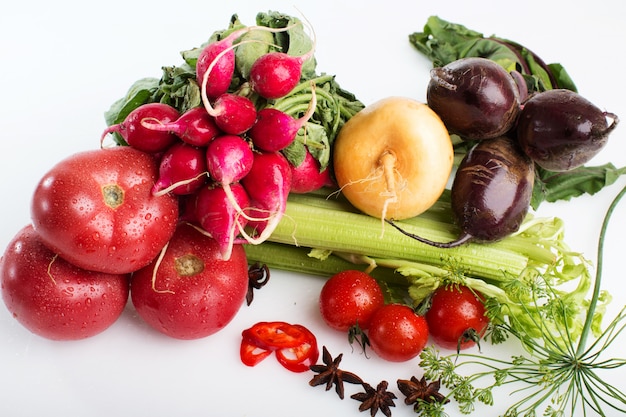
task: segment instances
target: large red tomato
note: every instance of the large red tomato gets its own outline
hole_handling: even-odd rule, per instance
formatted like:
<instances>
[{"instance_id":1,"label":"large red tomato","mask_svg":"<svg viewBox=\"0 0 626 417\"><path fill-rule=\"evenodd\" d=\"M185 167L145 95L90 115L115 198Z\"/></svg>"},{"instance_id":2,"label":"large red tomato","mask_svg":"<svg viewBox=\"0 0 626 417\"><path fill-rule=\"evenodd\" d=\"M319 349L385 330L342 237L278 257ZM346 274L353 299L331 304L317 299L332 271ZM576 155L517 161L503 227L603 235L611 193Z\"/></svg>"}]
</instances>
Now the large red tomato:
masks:
<instances>
[{"instance_id":1,"label":"large red tomato","mask_svg":"<svg viewBox=\"0 0 626 417\"><path fill-rule=\"evenodd\" d=\"M158 166L153 157L129 147L116 147L82 152L66 158L53 167L39 182L33 196L31 212L34 227L45 244L69 262L85 269L111 273L128 273L143 267L156 257L175 231L178 215L177 199L169 195L153 196L151 190L157 178Z\"/></svg>"},{"instance_id":2,"label":"large red tomato","mask_svg":"<svg viewBox=\"0 0 626 417\"><path fill-rule=\"evenodd\" d=\"M241 245L234 245L231 257L227 260L222 259L217 242L189 224L181 223L169 243L163 257L134 273L131 282L131 299L138 313L150 326L169 336L180 339L195 339L211 335L226 326L234 317L242 305L248 289L248 269L246 253Z\"/></svg>"},{"instance_id":3,"label":"large red tomato","mask_svg":"<svg viewBox=\"0 0 626 417\"><path fill-rule=\"evenodd\" d=\"M8 245L0 262L0 276L3 301L15 319L32 332L46 338L57 340L75 340L90 337L103 331L115 322L122 312L128 300L129 284L128 274L108 274L84 270L67 262L46 247L31 226L25 226Z\"/></svg>"}]
</instances>

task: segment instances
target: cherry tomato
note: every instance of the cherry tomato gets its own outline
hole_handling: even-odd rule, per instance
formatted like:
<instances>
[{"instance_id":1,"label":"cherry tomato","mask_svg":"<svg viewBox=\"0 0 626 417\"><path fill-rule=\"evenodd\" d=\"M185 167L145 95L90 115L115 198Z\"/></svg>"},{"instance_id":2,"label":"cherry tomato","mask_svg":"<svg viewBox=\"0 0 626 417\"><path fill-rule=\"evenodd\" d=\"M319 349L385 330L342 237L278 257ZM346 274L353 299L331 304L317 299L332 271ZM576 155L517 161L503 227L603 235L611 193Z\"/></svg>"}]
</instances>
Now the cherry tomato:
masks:
<instances>
[{"instance_id":1,"label":"cherry tomato","mask_svg":"<svg viewBox=\"0 0 626 417\"><path fill-rule=\"evenodd\" d=\"M34 227L45 244L66 260L84 269L112 273L125 273L132 272L144 266L154 259L173 234L178 217L178 204L175 198L169 195L156 197L150 192L158 176L158 167L152 156L126 146L81 152L59 162L41 179L34 192L31 208L31 215Z\"/></svg>"},{"instance_id":2,"label":"cherry tomato","mask_svg":"<svg viewBox=\"0 0 626 417\"><path fill-rule=\"evenodd\" d=\"M2 296L6 306L15 319L34 334L53 340L74 340L87 338L102 332L113 324L121 314L127 302L129 287L129 278L127 274L109 274L84 270L65 261L45 246L30 224L20 230L9 244L0 260L0 273Z\"/></svg>"},{"instance_id":3,"label":"cherry tomato","mask_svg":"<svg viewBox=\"0 0 626 417\"><path fill-rule=\"evenodd\" d=\"M371 348L377 355L386 360L394 362L402 362L413 358L421 352L427 343L429 334L428 324L423 316L418 315L409 306L398 304L387 304L380 308L373 314L368 332L368 336Z\"/></svg>"},{"instance_id":4,"label":"cherry tomato","mask_svg":"<svg viewBox=\"0 0 626 417\"><path fill-rule=\"evenodd\" d=\"M248 268L246 255L242 245L234 245L231 257L227 260L222 260L218 243L213 239L187 223L180 223L167 247L162 259L158 259L133 274L130 293L132 302L139 315L152 327L169 336L180 339L197 339L211 335L225 327L234 317L244 302L248 287Z\"/></svg>"},{"instance_id":5,"label":"cherry tomato","mask_svg":"<svg viewBox=\"0 0 626 417\"><path fill-rule=\"evenodd\" d=\"M320 356L316 338L310 330L301 325L278 321L274 322L260 322L242 332L242 340L240 348L241 361L248 366L254 366L274 352L277 360L282 366L293 372L304 372L309 370L311 365L315 364Z\"/></svg>"},{"instance_id":6,"label":"cherry tomato","mask_svg":"<svg viewBox=\"0 0 626 417\"><path fill-rule=\"evenodd\" d=\"M433 341L441 347L449 349L460 350L466 349L475 345L477 340L483 335L488 325L489 321L485 314L485 308L483 302L468 288L464 286L454 286L450 287L439 287L432 296L430 308L425 315Z\"/></svg>"},{"instance_id":7,"label":"cherry tomato","mask_svg":"<svg viewBox=\"0 0 626 417\"><path fill-rule=\"evenodd\" d=\"M369 327L372 314L384 304L384 295L377 281L366 273L358 270L347 270L338 273L327 280L320 293L319 304L321 315L328 326L337 330L346 331L358 323L361 330Z\"/></svg>"}]
</instances>

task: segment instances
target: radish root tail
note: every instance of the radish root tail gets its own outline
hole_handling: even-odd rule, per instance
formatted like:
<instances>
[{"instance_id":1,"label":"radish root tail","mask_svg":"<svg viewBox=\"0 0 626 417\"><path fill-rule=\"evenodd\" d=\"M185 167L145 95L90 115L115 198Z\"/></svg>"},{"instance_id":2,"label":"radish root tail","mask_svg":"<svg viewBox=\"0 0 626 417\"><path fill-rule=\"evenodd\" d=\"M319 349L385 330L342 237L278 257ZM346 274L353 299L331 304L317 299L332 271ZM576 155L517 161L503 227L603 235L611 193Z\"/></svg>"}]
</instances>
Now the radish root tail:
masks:
<instances>
[{"instance_id":1,"label":"radish root tail","mask_svg":"<svg viewBox=\"0 0 626 417\"><path fill-rule=\"evenodd\" d=\"M155 264L152 272L151 285L153 291L157 293L164 294L164 293L175 294L175 292L169 289L163 290L158 290L156 287L156 279L158 270L163 260L169 246L169 242L164 245L164 246L155 262Z\"/></svg>"},{"instance_id":2,"label":"radish root tail","mask_svg":"<svg viewBox=\"0 0 626 417\"><path fill-rule=\"evenodd\" d=\"M47 274L55 286L57 284L55 279L51 272L51 270L53 263L57 260L58 256L58 254L54 254L54 255L49 263L47 267Z\"/></svg>"},{"instance_id":3,"label":"radish root tail","mask_svg":"<svg viewBox=\"0 0 626 417\"><path fill-rule=\"evenodd\" d=\"M208 176L208 172L203 172L205 173L200 174L195 177L173 183L165 188L159 189L158 186L158 182L155 186L152 191L152 196L159 197L167 194L180 186L183 186L191 183L199 179L204 176Z\"/></svg>"}]
</instances>

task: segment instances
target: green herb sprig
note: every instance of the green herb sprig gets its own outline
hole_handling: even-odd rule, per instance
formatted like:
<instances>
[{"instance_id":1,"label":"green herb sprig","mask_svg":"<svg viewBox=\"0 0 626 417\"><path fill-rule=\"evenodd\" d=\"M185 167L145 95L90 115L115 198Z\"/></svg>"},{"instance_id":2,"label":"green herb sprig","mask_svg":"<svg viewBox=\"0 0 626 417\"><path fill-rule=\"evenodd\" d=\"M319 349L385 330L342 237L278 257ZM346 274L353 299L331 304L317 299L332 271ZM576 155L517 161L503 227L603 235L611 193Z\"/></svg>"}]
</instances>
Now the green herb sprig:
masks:
<instances>
[{"instance_id":1,"label":"green herb sprig","mask_svg":"<svg viewBox=\"0 0 626 417\"><path fill-rule=\"evenodd\" d=\"M615 358L605 359L602 354L619 336L626 327L626 305L594 341L587 343L597 319L596 313L602 294L601 288L604 240L611 216L626 191L625 186L612 202L605 216L599 237L597 264L592 297L588 305L583 327L580 332L575 331L568 320L571 313L558 292L553 289L549 281L545 280L545 296L552 305L551 314L562 319L563 327L548 326L539 318L535 318L533 312L539 305L523 307L537 330L543 337L538 339L529 333L520 331L524 327L516 326L517 315L508 315L510 321L499 324L500 329L519 340L529 354L512 356L508 361L479 354L462 353L444 356L434 347L429 346L422 352L420 365L424 370L424 376L430 380L441 380L441 384L449 390L447 397L456 401L461 412L466 414L475 410L478 403L493 405L495 389L513 384L513 394L524 395L506 410L504 417L531 417L539 415L553 417L572 416L577 410L584 416L592 415L609 416L608 411L626 413L626 395L618 388L603 380L598 371L616 369L626 364L626 359ZM424 403L416 412L423 417L446 417L443 407ZM486 385L478 386L477 382L487 380ZM464 375L463 370L468 368L472 371Z\"/></svg>"}]
</instances>

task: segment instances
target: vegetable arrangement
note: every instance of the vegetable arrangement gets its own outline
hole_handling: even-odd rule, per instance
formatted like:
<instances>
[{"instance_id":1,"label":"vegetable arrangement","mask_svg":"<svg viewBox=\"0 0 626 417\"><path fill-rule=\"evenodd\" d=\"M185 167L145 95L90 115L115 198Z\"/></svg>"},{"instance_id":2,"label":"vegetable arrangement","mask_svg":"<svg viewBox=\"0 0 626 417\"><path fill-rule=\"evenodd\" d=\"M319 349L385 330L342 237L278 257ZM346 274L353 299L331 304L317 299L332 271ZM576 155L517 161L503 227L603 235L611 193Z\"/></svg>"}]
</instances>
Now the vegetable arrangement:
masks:
<instances>
[{"instance_id":1,"label":"vegetable arrangement","mask_svg":"<svg viewBox=\"0 0 626 417\"><path fill-rule=\"evenodd\" d=\"M535 217L529 210L542 202L595 192L625 170L583 165L602 148L619 121L617 115L602 111L581 97L561 66L544 64L538 57L516 43L482 35L434 17L409 40L434 61L426 104L395 96L365 107L330 76L316 73L315 42L299 19L272 12L257 14L256 26L245 26L234 15L227 30L215 32L205 45L183 52L183 65L164 68L161 79L141 79L105 113L108 126L99 141L104 149L75 155L55 166L38 184L32 203L33 226L23 229L9 246L0 263L3 298L11 313L32 332L53 339L79 339L101 332L118 318L129 295L135 309L148 325L170 337L189 340L209 336L228 324L254 289L266 284L268 276L250 264L329 276L320 296L320 314L326 323L389 361L407 361L420 355L424 377L397 380L398 388L420 416L444 416L444 405L455 399L463 413L472 411L476 402L493 403L492 390L511 381L551 388L546 395L539 389L510 408L509 415L526 415L549 399L546 413L570 412L581 403L602 415L603 405L624 412L625 395L595 378L594 369L620 367L624 360L599 361L600 352L623 330L622 313L603 331L601 325L607 297L600 288L601 256L595 283L584 258L565 245L561 220ZM388 416L396 398L383 380L374 388L354 374L340 369L341 354L334 359L324 346L320 365L317 339L305 326L280 321L259 323L243 331L239 354L244 365L254 366L272 354L288 371L316 373L309 385L335 386L340 399L344 397L343 382L360 385L364 391L351 396L374 416L379 410ZM485 341L499 343L516 337L529 354L504 362L461 352ZM82 291L76 307L64 310L64 295ZM485 365L485 370L465 377L458 371L468 364ZM494 41L498 47L497 59L486 59L484 49ZM439 347L458 351L448 357L426 343L430 337ZM486 376L496 376L494 384L476 388L475 383ZM590 178L606 181L588 189L580 185ZM599 254L608 219L623 191L609 210L601 236ZM456 164L451 190L444 189ZM591 335L598 338L588 350L585 343ZM561 118L563 106L575 117ZM110 135L117 146L104 147Z\"/></svg>"},{"instance_id":2,"label":"vegetable arrangement","mask_svg":"<svg viewBox=\"0 0 626 417\"><path fill-rule=\"evenodd\" d=\"M526 64L524 74L510 75L485 58L452 59L449 67L435 67L429 90L429 105L438 95L446 105L439 116L445 121L471 118L467 128L451 129L456 151L461 160L450 193L446 193L422 215L402 221L385 219L409 238L446 250L444 254L398 238L378 235L376 220L353 209L351 202L318 193L289 197L287 208L289 222L283 221L269 239L276 243L246 248L251 259L262 259L273 267L330 275L363 263L385 288L389 307L398 301L432 309L431 322L435 319L440 291L467 288L484 311L483 316L459 317L461 328L448 337L433 321L434 339L447 348L465 349L482 337L495 344L514 336L529 351L530 357L512 358L510 363L472 354L442 355L431 345L420 354L424 379L398 380L398 387L421 416L445 416L444 405L454 398L464 414L473 411L477 401L492 405L494 389L514 381L540 387L507 410L508 415L528 415L544 404L546 414L573 412L579 405L604 415L604 406L624 412L625 397L617 388L601 382L595 370L623 366L623 359L598 360L602 350L622 331L622 313L602 332L600 324L607 296L600 291L598 275L591 300L585 298L592 281L586 260L566 247L559 219L534 218L528 208L556 198L568 199L585 191L593 193L608 183L595 181L596 189L578 186L591 176L614 179L625 171L611 166L588 168L582 165L600 150L619 120L616 115L597 109L572 90L552 89ZM374 415L379 409L388 416L395 395L387 390L387 382L383 380L375 390L365 383L364 403ZM494 76L500 92L506 85L505 100L480 95L485 91L470 82L489 82ZM486 265L485 260L514 260L513 253L491 255L481 251L508 248L521 257L519 266ZM486 371L466 376L455 370L481 363ZM529 145L546 125L550 130L550 140L538 138L544 149ZM493 376L496 382L484 387L474 387L474 381ZM559 105L575 116L568 119L556 115ZM586 339L592 334L599 339L586 351ZM577 132L572 142L565 141L566 132ZM455 311L447 311L446 324L451 323ZM426 39L434 45L442 44L429 34ZM547 103L533 110L534 101ZM479 74L463 80L460 74ZM461 103L457 114L453 111L455 102ZM449 390L448 395L439 392L441 386ZM500 116L488 120L495 111ZM473 98L463 103L462 96ZM434 90L445 85L444 92ZM474 239L489 243L471 243ZM498 105L494 110L490 98Z\"/></svg>"},{"instance_id":3,"label":"vegetable arrangement","mask_svg":"<svg viewBox=\"0 0 626 417\"><path fill-rule=\"evenodd\" d=\"M32 229L10 244L0 266L4 301L17 319L36 334L51 338L76 339L91 336L112 324L121 313L117 285L103 305L111 311L98 319L90 308L99 290L93 285L94 294L67 292L67 304L41 283L54 284L62 277L67 288L81 288L98 273L124 283L127 300L130 275L130 298L138 314L149 325L164 334L179 339L197 339L217 332L232 320L245 299L252 300L251 290L260 287L255 268L249 268L242 242L261 243L269 237L284 213L288 193L304 192L329 184L330 146L343 123L364 106L350 94L340 89L333 77L315 73L314 44L300 20L279 13L259 14L257 26L245 26L234 16L227 30L216 32L205 45L183 53L183 65L165 68L161 80L141 79L105 114L109 125L100 138L101 149L79 153L59 162L40 181L32 197ZM19 259L24 239L43 244L49 250L32 260L40 266L34 275ZM50 295L33 298L30 292L17 289L34 285ZM76 267L73 274L66 273L65 261ZM105 147L110 135L119 146ZM55 314L42 320L53 309ZM292 178L298 179L292 190ZM49 325L53 317L58 323Z\"/></svg>"}]
</instances>

